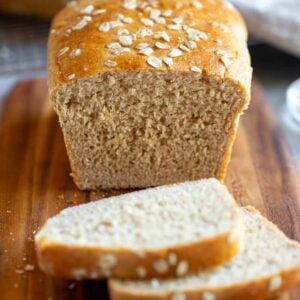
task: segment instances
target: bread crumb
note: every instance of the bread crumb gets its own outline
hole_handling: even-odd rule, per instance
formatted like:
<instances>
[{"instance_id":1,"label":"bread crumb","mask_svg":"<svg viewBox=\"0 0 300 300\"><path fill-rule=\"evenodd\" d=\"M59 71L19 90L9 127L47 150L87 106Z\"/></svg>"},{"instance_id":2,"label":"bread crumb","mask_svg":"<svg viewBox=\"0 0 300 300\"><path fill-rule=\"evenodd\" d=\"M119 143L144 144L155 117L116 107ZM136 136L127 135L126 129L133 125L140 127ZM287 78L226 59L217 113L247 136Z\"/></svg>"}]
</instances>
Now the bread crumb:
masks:
<instances>
[{"instance_id":1,"label":"bread crumb","mask_svg":"<svg viewBox=\"0 0 300 300\"><path fill-rule=\"evenodd\" d=\"M185 261L181 261L180 263L179 261L178 267L177 265L176 272L177 276L182 276L187 274L188 270L188 263Z\"/></svg>"},{"instance_id":2,"label":"bread crumb","mask_svg":"<svg viewBox=\"0 0 300 300\"><path fill-rule=\"evenodd\" d=\"M139 277L141 278L145 278L147 274L147 272L145 268L141 266L138 266L136 270Z\"/></svg>"},{"instance_id":3,"label":"bread crumb","mask_svg":"<svg viewBox=\"0 0 300 300\"><path fill-rule=\"evenodd\" d=\"M213 294L209 292L205 292L202 296L202 300L215 300L216 298L217 297Z\"/></svg>"},{"instance_id":4,"label":"bread crumb","mask_svg":"<svg viewBox=\"0 0 300 300\"><path fill-rule=\"evenodd\" d=\"M168 256L168 261L170 265L171 266L175 266L177 262L177 255L174 253L170 253Z\"/></svg>"},{"instance_id":5,"label":"bread crumb","mask_svg":"<svg viewBox=\"0 0 300 300\"><path fill-rule=\"evenodd\" d=\"M35 267L34 266L30 264L26 264L24 268L24 271L29 272L30 272L34 271Z\"/></svg>"},{"instance_id":6,"label":"bread crumb","mask_svg":"<svg viewBox=\"0 0 300 300\"><path fill-rule=\"evenodd\" d=\"M182 294L174 294L171 298L171 300L186 300L186 299L185 295L181 293Z\"/></svg>"},{"instance_id":7,"label":"bread crumb","mask_svg":"<svg viewBox=\"0 0 300 300\"><path fill-rule=\"evenodd\" d=\"M146 256L146 252L142 250L138 250L140 251L136 251L135 254L140 257L143 258L147 257Z\"/></svg>"},{"instance_id":8,"label":"bread crumb","mask_svg":"<svg viewBox=\"0 0 300 300\"><path fill-rule=\"evenodd\" d=\"M240 232L236 230L232 232L228 235L227 241L229 244L233 244L237 242L239 239L240 241Z\"/></svg>"},{"instance_id":9,"label":"bread crumb","mask_svg":"<svg viewBox=\"0 0 300 300\"><path fill-rule=\"evenodd\" d=\"M99 266L101 270L104 274L105 275L110 275L112 269L116 266L118 262L117 257L111 254L105 254L100 257Z\"/></svg>"},{"instance_id":10,"label":"bread crumb","mask_svg":"<svg viewBox=\"0 0 300 300\"><path fill-rule=\"evenodd\" d=\"M76 283L72 283L70 284L69 284L68 288L70 289L74 289L76 285Z\"/></svg>"},{"instance_id":11,"label":"bread crumb","mask_svg":"<svg viewBox=\"0 0 300 300\"><path fill-rule=\"evenodd\" d=\"M156 272L162 274L167 272L169 268L168 263L164 260L161 259L154 262L153 267Z\"/></svg>"},{"instance_id":12,"label":"bread crumb","mask_svg":"<svg viewBox=\"0 0 300 300\"><path fill-rule=\"evenodd\" d=\"M72 273L72 274L76 280L80 280L84 278L85 277L87 272L86 271L85 269L74 269Z\"/></svg>"},{"instance_id":13,"label":"bread crumb","mask_svg":"<svg viewBox=\"0 0 300 300\"><path fill-rule=\"evenodd\" d=\"M158 288L160 284L158 280L156 279L152 279L150 285L151 283L151 287L154 288Z\"/></svg>"},{"instance_id":14,"label":"bread crumb","mask_svg":"<svg viewBox=\"0 0 300 300\"><path fill-rule=\"evenodd\" d=\"M269 284L269 291L274 291L280 288L282 284L282 280L281 275L280 277L279 275L271 279L270 283Z\"/></svg>"}]
</instances>

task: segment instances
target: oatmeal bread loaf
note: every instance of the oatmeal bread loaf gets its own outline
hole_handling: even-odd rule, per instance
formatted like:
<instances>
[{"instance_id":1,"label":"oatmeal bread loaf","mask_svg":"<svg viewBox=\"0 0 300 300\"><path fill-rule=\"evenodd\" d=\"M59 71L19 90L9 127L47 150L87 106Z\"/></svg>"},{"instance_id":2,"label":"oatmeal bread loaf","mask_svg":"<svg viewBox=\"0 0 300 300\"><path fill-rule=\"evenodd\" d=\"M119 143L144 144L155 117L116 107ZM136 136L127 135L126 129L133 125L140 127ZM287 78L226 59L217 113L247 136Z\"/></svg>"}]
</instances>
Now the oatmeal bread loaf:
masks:
<instances>
[{"instance_id":1,"label":"oatmeal bread loaf","mask_svg":"<svg viewBox=\"0 0 300 300\"><path fill-rule=\"evenodd\" d=\"M251 75L252 71L246 42L247 34L244 23L237 11L221 0L144 0L84 0L63 9L54 20L49 41L49 86L50 98L59 117L75 183L80 189L141 188L212 177L224 180L240 116L249 104Z\"/></svg>"},{"instance_id":2,"label":"oatmeal bread loaf","mask_svg":"<svg viewBox=\"0 0 300 300\"><path fill-rule=\"evenodd\" d=\"M275 226L263 217L253 207L241 208L244 224L244 234L245 246L243 251L228 263L220 267L193 275L181 278L165 280L132 281L128 280L109 280L111 300L117 300L234 300L258 300L275 299L276 296L296 284L300 282L300 244L289 239Z\"/></svg>"},{"instance_id":3,"label":"oatmeal bread loaf","mask_svg":"<svg viewBox=\"0 0 300 300\"><path fill-rule=\"evenodd\" d=\"M167 278L185 275L225 263L239 253L243 240L240 210L226 188L215 179L203 180L149 189L109 198L64 210L58 215L50 219L36 236L36 244L40 268L49 274L61 277L77 279L93 279L106 277L133 278L137 279L156 278Z\"/></svg>"}]
</instances>

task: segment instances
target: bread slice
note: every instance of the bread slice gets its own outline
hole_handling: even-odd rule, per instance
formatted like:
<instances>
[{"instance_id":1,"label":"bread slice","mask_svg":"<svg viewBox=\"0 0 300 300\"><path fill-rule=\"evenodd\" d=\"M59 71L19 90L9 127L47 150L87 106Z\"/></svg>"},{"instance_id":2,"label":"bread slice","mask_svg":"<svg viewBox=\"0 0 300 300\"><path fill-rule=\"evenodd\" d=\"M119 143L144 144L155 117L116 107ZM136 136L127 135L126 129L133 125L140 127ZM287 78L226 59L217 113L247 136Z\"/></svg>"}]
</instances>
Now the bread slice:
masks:
<instances>
[{"instance_id":1,"label":"bread slice","mask_svg":"<svg viewBox=\"0 0 300 300\"><path fill-rule=\"evenodd\" d=\"M60 121L75 183L80 189L143 188L213 177L224 180L240 116L247 107L250 100L250 87L252 71L247 46L247 32L243 21L237 11L220 0L165 0L153 1L131 0L82 0L62 10L54 20L49 39L49 96Z\"/></svg>"},{"instance_id":2,"label":"bread slice","mask_svg":"<svg viewBox=\"0 0 300 300\"><path fill-rule=\"evenodd\" d=\"M245 246L243 251L231 261L223 266L194 275L181 278L162 281L155 280L149 281L110 280L109 285L112 300L159 300L246 300L269 299L300 281L300 247L298 243L290 240L272 224L251 207L241 209L244 222L244 229Z\"/></svg>"},{"instance_id":3,"label":"bread slice","mask_svg":"<svg viewBox=\"0 0 300 300\"><path fill-rule=\"evenodd\" d=\"M237 254L240 249L241 233L241 224L240 211L227 189L215 179L210 179L195 182L191 182L145 190L106 199L72 208L68 208L50 220L46 224L36 236L36 243L40 268L47 273L62 277L79 279L86 278L100 278L110 276L122 278L162 278L180 276L206 268L224 263Z\"/></svg>"}]
</instances>

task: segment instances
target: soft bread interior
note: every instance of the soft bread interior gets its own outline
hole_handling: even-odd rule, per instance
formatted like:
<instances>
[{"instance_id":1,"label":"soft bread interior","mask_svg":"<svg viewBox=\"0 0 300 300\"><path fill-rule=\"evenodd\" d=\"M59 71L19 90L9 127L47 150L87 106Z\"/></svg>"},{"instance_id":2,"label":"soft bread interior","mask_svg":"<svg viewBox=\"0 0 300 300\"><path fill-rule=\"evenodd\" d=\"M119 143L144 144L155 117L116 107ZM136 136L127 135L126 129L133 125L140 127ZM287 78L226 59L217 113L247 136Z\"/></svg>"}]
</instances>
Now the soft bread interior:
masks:
<instances>
[{"instance_id":1,"label":"soft bread interior","mask_svg":"<svg viewBox=\"0 0 300 300\"><path fill-rule=\"evenodd\" d=\"M244 109L248 101L244 91L238 84L224 78L211 77L204 74L189 72L176 72L145 71L141 72L109 72L76 81L55 90L51 96L59 116L72 166L74 170L81 170L74 174L74 179L81 188L86 189L101 187L108 188L146 187L211 177L223 178L236 129L239 113Z\"/></svg>"},{"instance_id":2,"label":"soft bread interior","mask_svg":"<svg viewBox=\"0 0 300 300\"><path fill-rule=\"evenodd\" d=\"M73 247L91 247L111 250L122 249L131 249L135 251L165 249L169 247L188 244L208 239L214 239L223 234L228 234L240 225L239 209L225 187L214 179L205 180L145 190L106 199L66 209L56 216L49 220L35 238L41 248L53 245L63 245Z\"/></svg>"}]
</instances>

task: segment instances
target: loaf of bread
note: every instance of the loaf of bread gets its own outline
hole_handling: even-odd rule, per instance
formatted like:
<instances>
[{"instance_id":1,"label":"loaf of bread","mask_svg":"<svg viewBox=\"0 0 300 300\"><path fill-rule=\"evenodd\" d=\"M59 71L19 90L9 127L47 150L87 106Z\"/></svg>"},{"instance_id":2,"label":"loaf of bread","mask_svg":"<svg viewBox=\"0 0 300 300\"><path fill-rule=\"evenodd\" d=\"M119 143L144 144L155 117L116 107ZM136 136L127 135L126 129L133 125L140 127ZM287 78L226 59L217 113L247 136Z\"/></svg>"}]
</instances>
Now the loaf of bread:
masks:
<instances>
[{"instance_id":1,"label":"loaf of bread","mask_svg":"<svg viewBox=\"0 0 300 300\"><path fill-rule=\"evenodd\" d=\"M69 0L0 0L0 12L3 13L21 15L33 16L38 17L44 19L49 19L53 17L57 13L69 2L72 2Z\"/></svg>"},{"instance_id":2,"label":"loaf of bread","mask_svg":"<svg viewBox=\"0 0 300 300\"><path fill-rule=\"evenodd\" d=\"M171 279L163 281L154 280L148 281L110 280L109 284L111 299L116 300L234 300L258 300L271 299L280 293L300 281L300 247L298 243L290 240L272 224L265 219L256 211L252 208L244 208L242 211L245 229L244 231L245 245L244 250L235 258L230 262L221 267L183 278Z\"/></svg>"},{"instance_id":3,"label":"loaf of bread","mask_svg":"<svg viewBox=\"0 0 300 300\"><path fill-rule=\"evenodd\" d=\"M36 237L36 243L40 269L49 274L67 278L83 279L84 278L93 279L111 276L123 278L167 278L185 275L194 272L225 263L239 252L242 239L242 231L240 211L233 199L225 187L214 179L210 179L151 189L122 195L67 209L47 222Z\"/></svg>"},{"instance_id":4,"label":"loaf of bread","mask_svg":"<svg viewBox=\"0 0 300 300\"><path fill-rule=\"evenodd\" d=\"M250 84L252 71L246 42L247 36L245 25L239 14L229 5L220 0L160 0L154 1L124 0L83 0L62 10L54 20L49 41L49 76L50 96L62 128L75 182L80 189L140 188L213 177L223 180L225 175L240 116L247 107L250 99Z\"/></svg>"}]
</instances>

